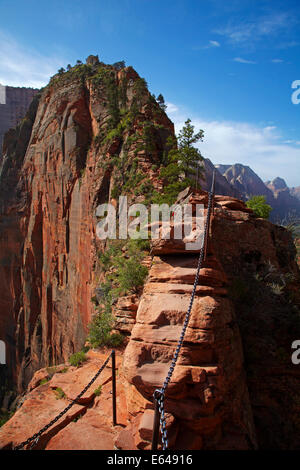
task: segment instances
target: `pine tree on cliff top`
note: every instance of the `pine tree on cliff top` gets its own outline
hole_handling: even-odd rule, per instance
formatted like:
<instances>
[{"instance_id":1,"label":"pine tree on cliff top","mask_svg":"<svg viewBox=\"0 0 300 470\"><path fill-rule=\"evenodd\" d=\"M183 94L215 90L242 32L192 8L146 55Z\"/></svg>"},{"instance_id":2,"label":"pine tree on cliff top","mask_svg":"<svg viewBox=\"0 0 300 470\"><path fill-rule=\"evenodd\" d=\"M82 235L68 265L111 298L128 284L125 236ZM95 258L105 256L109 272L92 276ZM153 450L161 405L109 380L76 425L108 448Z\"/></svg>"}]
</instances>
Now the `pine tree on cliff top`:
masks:
<instances>
[{"instance_id":1,"label":"pine tree on cliff top","mask_svg":"<svg viewBox=\"0 0 300 470\"><path fill-rule=\"evenodd\" d=\"M178 148L177 152L179 165L184 174L186 178L191 174L195 174L195 169L199 163L203 158L199 150L192 145L199 141L203 141L204 131L200 130L198 133L194 134L194 127L191 123L191 119L187 119L182 129L179 133L178 140Z\"/></svg>"},{"instance_id":2,"label":"pine tree on cliff top","mask_svg":"<svg viewBox=\"0 0 300 470\"><path fill-rule=\"evenodd\" d=\"M167 104L166 106L164 98L162 94L159 94L156 100L159 105L161 109L165 111L167 108Z\"/></svg>"},{"instance_id":3,"label":"pine tree on cliff top","mask_svg":"<svg viewBox=\"0 0 300 470\"><path fill-rule=\"evenodd\" d=\"M162 197L158 198L159 202L166 202L170 204L174 202L179 192L186 188L187 186L195 184L195 180L196 168L199 168L198 176L199 178L204 171L198 167L203 158L200 151L193 145L199 141L203 141L204 131L202 130L195 134L193 125L191 125L191 120L188 118L176 139L170 138L168 142L170 149L165 159L165 167L161 170L160 175L164 182L164 193Z\"/></svg>"}]
</instances>

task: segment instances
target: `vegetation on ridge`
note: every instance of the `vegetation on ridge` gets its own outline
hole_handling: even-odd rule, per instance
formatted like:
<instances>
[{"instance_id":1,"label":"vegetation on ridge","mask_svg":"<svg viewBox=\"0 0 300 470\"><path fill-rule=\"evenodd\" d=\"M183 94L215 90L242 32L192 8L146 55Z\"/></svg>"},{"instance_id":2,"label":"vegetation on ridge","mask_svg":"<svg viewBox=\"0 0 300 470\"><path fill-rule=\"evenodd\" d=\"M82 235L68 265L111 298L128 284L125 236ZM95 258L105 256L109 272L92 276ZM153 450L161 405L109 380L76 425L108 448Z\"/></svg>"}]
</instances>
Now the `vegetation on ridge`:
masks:
<instances>
[{"instance_id":1,"label":"vegetation on ridge","mask_svg":"<svg viewBox=\"0 0 300 470\"><path fill-rule=\"evenodd\" d=\"M99 61L98 56L90 56L85 64L78 60L74 66L68 65L67 70L61 69L50 81L49 86L69 84L75 80L85 86L89 84L107 113L107 118L99 123L99 132L91 144L93 150L103 156L99 166L109 173L113 186L110 190L110 197L117 199L121 194L133 197L142 196L142 202L146 205L153 203L174 203L179 192L188 186L194 185L196 169L200 177L201 171L199 167L203 157L195 145L204 139L202 130L196 133L189 118L176 138L172 133L164 115L167 106L161 93L156 97L149 93L145 79L138 77L135 71L128 66L122 74L118 72L126 67L123 60L113 65L107 65ZM142 260L149 251L149 242L130 240L126 242L110 241L105 252L99 255L99 265L105 280L97 287L102 293L101 299L93 298L96 312L89 327L88 341L93 347L103 345L115 346L122 342L122 336L112 331L115 321L112 313L113 307L119 296L140 293L148 272ZM149 175L139 163L144 157L149 166ZM85 174L82 169L80 183Z\"/></svg>"},{"instance_id":2,"label":"vegetation on ridge","mask_svg":"<svg viewBox=\"0 0 300 470\"><path fill-rule=\"evenodd\" d=\"M84 351L80 351L75 353L70 356L69 361L70 365L73 366L78 367L84 363L87 359L86 355Z\"/></svg>"},{"instance_id":3,"label":"vegetation on ridge","mask_svg":"<svg viewBox=\"0 0 300 470\"><path fill-rule=\"evenodd\" d=\"M177 138L170 137L167 142L168 147L168 151L165 153L160 171L160 177L163 181L163 188L162 193L155 193L154 202L171 204L175 202L178 193L187 187L195 185L195 175L198 170L198 177L201 177L203 170L200 165L203 158L200 151L193 145L200 141L203 141L204 131L200 130L196 134L190 119L187 119Z\"/></svg>"},{"instance_id":4,"label":"vegetation on ridge","mask_svg":"<svg viewBox=\"0 0 300 470\"><path fill-rule=\"evenodd\" d=\"M272 207L266 203L266 197L262 195L256 195L258 196L254 196L247 201L246 204L247 207L253 210L256 216L261 218L268 219L271 211Z\"/></svg>"},{"instance_id":5,"label":"vegetation on ridge","mask_svg":"<svg viewBox=\"0 0 300 470\"><path fill-rule=\"evenodd\" d=\"M105 281L99 285L98 292L100 292L99 299L93 298L96 312L89 326L88 342L94 347L106 345L114 347L119 346L123 341L123 336L118 333L112 333L115 319L112 313L112 307L116 302L118 297L132 293L137 293L142 286L149 270L141 263L149 249L149 241L140 239L123 241L119 240L112 240L108 249L103 253L98 254L101 268L105 277Z\"/></svg>"},{"instance_id":6,"label":"vegetation on ridge","mask_svg":"<svg viewBox=\"0 0 300 470\"><path fill-rule=\"evenodd\" d=\"M54 389L54 393L55 393L57 401L59 399L62 399L66 397L65 393L62 388L58 387Z\"/></svg>"}]
</instances>

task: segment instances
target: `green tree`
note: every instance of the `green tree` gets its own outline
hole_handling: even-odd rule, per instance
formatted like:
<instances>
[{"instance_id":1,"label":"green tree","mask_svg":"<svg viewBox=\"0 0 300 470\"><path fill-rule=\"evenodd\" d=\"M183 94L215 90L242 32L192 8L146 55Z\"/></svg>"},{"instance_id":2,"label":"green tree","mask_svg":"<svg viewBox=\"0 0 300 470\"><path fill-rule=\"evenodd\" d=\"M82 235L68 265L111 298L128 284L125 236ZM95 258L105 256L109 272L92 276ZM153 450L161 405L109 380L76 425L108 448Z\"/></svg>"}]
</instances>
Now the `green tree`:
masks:
<instances>
[{"instance_id":1,"label":"green tree","mask_svg":"<svg viewBox=\"0 0 300 470\"><path fill-rule=\"evenodd\" d=\"M270 213L272 209L272 207L266 203L266 197L262 195L256 195L258 196L253 196L246 202L246 206L254 211L255 215L262 218L267 219L269 218Z\"/></svg>"},{"instance_id":2,"label":"green tree","mask_svg":"<svg viewBox=\"0 0 300 470\"><path fill-rule=\"evenodd\" d=\"M190 175L195 173L195 168L203 158L199 150L193 146L199 141L203 141L204 134L204 130L199 130L199 132L195 134L193 125L191 125L191 120L187 119L182 129L179 133L178 138L178 144L177 157L175 150L175 155L177 158L181 169L183 171L186 178Z\"/></svg>"},{"instance_id":3,"label":"green tree","mask_svg":"<svg viewBox=\"0 0 300 470\"><path fill-rule=\"evenodd\" d=\"M121 292L126 292L130 291L134 292L138 292L138 290L144 283L146 277L148 273L148 269L137 261L134 257L127 260L120 260L118 268L118 281L120 288Z\"/></svg>"},{"instance_id":4,"label":"green tree","mask_svg":"<svg viewBox=\"0 0 300 470\"><path fill-rule=\"evenodd\" d=\"M121 61L115 62L113 65L113 67L117 69L117 70L121 70L121 69L125 68L126 64L125 66L125 61L123 60Z\"/></svg>"},{"instance_id":5,"label":"green tree","mask_svg":"<svg viewBox=\"0 0 300 470\"><path fill-rule=\"evenodd\" d=\"M114 323L114 319L111 313L108 308L106 309L99 309L98 315L94 316L89 326L89 331L88 340L92 347L97 347L108 343L111 333L112 328Z\"/></svg>"},{"instance_id":6,"label":"green tree","mask_svg":"<svg viewBox=\"0 0 300 470\"><path fill-rule=\"evenodd\" d=\"M164 98L162 94L159 94L156 100L158 103L161 109L166 110L167 106L165 103L165 102Z\"/></svg>"},{"instance_id":7,"label":"green tree","mask_svg":"<svg viewBox=\"0 0 300 470\"><path fill-rule=\"evenodd\" d=\"M190 185L193 185L197 167L203 159L200 151L193 145L199 141L203 141L204 133L203 129L196 133L194 131L194 127L188 118L179 134L177 139L171 138L168 139L167 144L169 151L164 155L163 160L164 167L160 170L160 176L163 180L164 184L164 191L163 195L158 197L156 202L165 202L170 204L174 202L178 193ZM198 173L198 177L201 176L202 170L201 168Z\"/></svg>"}]
</instances>

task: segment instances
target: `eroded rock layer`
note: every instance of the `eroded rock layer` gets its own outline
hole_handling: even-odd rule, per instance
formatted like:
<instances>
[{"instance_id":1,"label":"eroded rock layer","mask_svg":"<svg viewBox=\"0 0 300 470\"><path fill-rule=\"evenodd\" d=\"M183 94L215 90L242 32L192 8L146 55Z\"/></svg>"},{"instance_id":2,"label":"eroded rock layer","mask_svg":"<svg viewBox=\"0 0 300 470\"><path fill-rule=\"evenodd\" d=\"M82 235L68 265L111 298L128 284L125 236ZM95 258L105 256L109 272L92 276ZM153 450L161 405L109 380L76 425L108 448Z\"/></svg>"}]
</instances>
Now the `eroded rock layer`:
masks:
<instances>
[{"instance_id":1,"label":"eroded rock layer","mask_svg":"<svg viewBox=\"0 0 300 470\"><path fill-rule=\"evenodd\" d=\"M37 368L65 360L82 346L87 334L87 326L94 310L91 301L93 295L97 250L101 245L95 234L97 221L96 208L99 204L108 202L114 185L114 162L117 157L123 162L122 177L126 178L125 168L129 171L133 160L141 182L151 177L154 188L159 184L153 165L160 162L167 137L174 134L174 126L148 91L145 83L131 67L119 70L96 61L93 65L82 65L65 74L55 76L43 92L37 109L32 110L23 124L6 136L0 181L1 203L1 255L0 276L3 291L0 301L0 314L1 336L8 346L7 359L10 381L18 384L19 391L25 388ZM153 138L151 148L145 143L146 128Z\"/></svg>"},{"instance_id":2,"label":"eroded rock layer","mask_svg":"<svg viewBox=\"0 0 300 470\"><path fill-rule=\"evenodd\" d=\"M284 448L278 441L279 424L287 412L276 404L278 423L274 423L270 394L275 392L274 383L269 376L270 354L256 357L255 366L248 347L253 348L253 326L248 329L249 323L245 325L244 299L240 299L240 309L236 297L244 292L235 293L237 275L241 291L248 288L246 279L258 280L261 290L269 299L268 308L263 298L258 300L270 326L272 315L270 304L277 302L267 290L271 288L262 273L272 265L273 280L292 273L299 288L299 272L294 259L295 255L291 238L286 231L261 219L256 219L240 200L216 195L214 214L211 225L211 236L206 260L201 270L190 320L180 355L166 394L166 408L170 442L171 447L183 449L252 449L258 446ZM137 448L150 448L153 413L152 397L155 389L161 387L167 374L188 306L196 270L197 255L182 252L181 247L170 240L160 240L153 242L154 260L137 312L136 323L126 350L123 365L123 373L128 382L127 397L130 425L122 431L116 444L120 448L128 448L128 435L133 434ZM291 363L285 360L277 371L281 370L281 376L277 378L277 387L283 390L286 386L286 374L293 376L288 383L286 402L295 403L295 395L299 396L299 375ZM264 348L280 349L279 335L274 335L274 329L268 331L265 324L265 331L255 329L258 355L260 350L259 342L268 342ZM253 324L261 321L258 306L249 301L249 311ZM186 196L182 202L207 203L207 196ZM293 446L299 446L299 439L291 435L285 435L285 446L289 438ZM289 427L297 426L297 419L289 412ZM261 379L253 381L251 370L254 366L259 373ZM282 336L292 333L286 329L280 331ZM246 365L241 339L246 349ZM265 431L271 420L273 427ZM294 324L300 329L295 316ZM293 291L293 283L288 287Z\"/></svg>"}]
</instances>

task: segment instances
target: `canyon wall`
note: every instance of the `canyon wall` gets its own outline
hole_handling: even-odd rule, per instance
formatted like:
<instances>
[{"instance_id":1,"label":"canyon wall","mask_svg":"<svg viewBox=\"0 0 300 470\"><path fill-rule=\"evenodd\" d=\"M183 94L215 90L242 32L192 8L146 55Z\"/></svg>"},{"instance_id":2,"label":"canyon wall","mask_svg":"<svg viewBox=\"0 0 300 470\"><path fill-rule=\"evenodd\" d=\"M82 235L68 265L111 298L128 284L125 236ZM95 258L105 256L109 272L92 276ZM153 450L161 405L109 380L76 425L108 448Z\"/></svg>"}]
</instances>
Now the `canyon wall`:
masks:
<instances>
[{"instance_id":1,"label":"canyon wall","mask_svg":"<svg viewBox=\"0 0 300 470\"><path fill-rule=\"evenodd\" d=\"M37 109L32 110L15 131L10 131L5 139L0 183L1 199L1 255L0 276L3 288L0 314L1 336L7 344L7 362L10 380L21 390L27 385L34 371L43 366L62 361L84 344L93 309L91 298L93 293L97 251L102 246L95 233L97 204L108 202L114 183L114 167L110 159L126 154L126 168L135 162L141 177L140 182L152 175L155 186L155 172L151 167L161 159L167 137L174 134L173 125L148 91L145 83L131 67L121 70L99 63L97 59L94 64L82 65L63 75L57 74L43 91ZM155 142L150 151L142 140L145 126Z\"/></svg>"},{"instance_id":2,"label":"canyon wall","mask_svg":"<svg viewBox=\"0 0 300 470\"><path fill-rule=\"evenodd\" d=\"M67 387L66 396L70 399L74 381L82 386L103 359L91 352L85 368L72 370L63 378L57 374L44 386L37 377L48 377L47 365L67 363L69 355L83 347L88 325L95 310L92 300L105 275L100 269L99 255L105 248L105 243L96 237L96 206L109 201L116 202L120 189L129 195L129 202L143 202L148 195L150 186L159 193L163 186L158 174L168 148L167 137L174 137L174 126L148 90L146 84L131 67L119 69L102 63L93 56L88 62L54 76L47 87L35 97L25 118L5 136L0 171L0 277L2 288L0 303L0 332L7 346L7 378L11 386L17 385L19 393L26 389L35 371L41 368L31 383L24 404L1 431L1 445L9 446L31 433L26 416L29 409L35 431L61 409L53 395L54 387ZM206 261L201 271L191 318L181 354L168 391L166 405L170 444L172 448L217 449L299 448L299 373L290 356L292 342L300 337L299 306L299 270L295 261L295 247L288 231L265 220L259 219L238 199L217 194ZM140 300L136 294L117 299L114 307L120 330L131 333L123 358L119 357L120 394L119 405L122 409L122 429L113 432L114 444L119 449L146 449L150 446L153 415L152 395L155 388L161 386L171 360L188 305L196 268L197 254L186 252L182 242L161 239L153 242L151 254L145 261L150 269ZM72 422L80 407L42 441L40 447L59 448L59 433L67 425L66 434L78 424ZM180 203L207 203L207 192L186 190L181 196ZM84 409L90 421L78 421L84 434L101 417L92 391L88 400L96 407L97 420L91 410ZM217 193L230 188L224 177L218 177ZM207 173L211 174L212 164L206 160ZM110 396L106 386L105 395L107 401Z\"/></svg>"},{"instance_id":3,"label":"canyon wall","mask_svg":"<svg viewBox=\"0 0 300 470\"><path fill-rule=\"evenodd\" d=\"M300 377L299 366L291 362L291 344L300 334L299 310L300 300L299 296L300 274L295 259L295 248L288 231L265 220L256 218L243 202L231 197L216 195L206 259L202 267L189 323L175 370L166 392L165 406L169 445L171 449L207 450L300 449L299 430ZM37 449L150 449L154 416L153 391L163 385L180 334L190 298L196 270L198 254L192 251L187 252L182 241L174 240L172 236L169 240L161 237L152 242L152 257L150 269L136 313L136 319L126 349L117 349L117 426L112 426L110 367L106 368L95 386L91 388L71 411L44 433L36 446ZM52 368L45 368L36 372L17 412L0 430L0 448L9 448L25 440L56 416L88 382L109 354L109 349L88 351L87 360L80 368L71 367L68 363ZM203 204L207 206L207 193L186 191L181 194L178 203ZM55 399L56 387L60 387L66 395L59 400ZM96 396L94 388L102 383L102 396ZM129 306L131 298L127 297L122 306Z\"/></svg>"}]
</instances>

